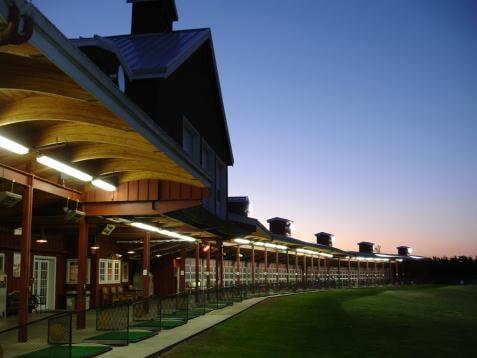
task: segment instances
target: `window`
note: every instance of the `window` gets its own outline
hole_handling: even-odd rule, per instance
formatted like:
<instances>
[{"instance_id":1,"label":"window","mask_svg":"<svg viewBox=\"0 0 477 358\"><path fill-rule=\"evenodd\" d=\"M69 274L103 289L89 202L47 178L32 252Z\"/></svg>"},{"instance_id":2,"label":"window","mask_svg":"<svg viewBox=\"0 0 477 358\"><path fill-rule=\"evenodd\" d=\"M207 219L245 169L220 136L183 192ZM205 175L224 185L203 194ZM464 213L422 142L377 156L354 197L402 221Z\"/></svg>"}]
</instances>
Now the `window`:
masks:
<instances>
[{"instance_id":1,"label":"window","mask_svg":"<svg viewBox=\"0 0 477 358\"><path fill-rule=\"evenodd\" d=\"M198 132L187 119L184 115L183 120L183 141L182 145L183 149L195 162L200 163L200 136Z\"/></svg>"},{"instance_id":2,"label":"window","mask_svg":"<svg viewBox=\"0 0 477 358\"><path fill-rule=\"evenodd\" d=\"M213 179L215 172L215 153L205 140L202 140L202 167Z\"/></svg>"},{"instance_id":3,"label":"window","mask_svg":"<svg viewBox=\"0 0 477 358\"><path fill-rule=\"evenodd\" d=\"M5 255L4 253L0 253L0 273L6 272L5 271Z\"/></svg>"},{"instance_id":4,"label":"window","mask_svg":"<svg viewBox=\"0 0 477 358\"><path fill-rule=\"evenodd\" d=\"M78 259L67 259L66 276L66 284L77 284L78 274ZM88 258L87 267L87 273L86 284L90 284L91 262L90 258L89 260Z\"/></svg>"},{"instance_id":5,"label":"window","mask_svg":"<svg viewBox=\"0 0 477 358\"><path fill-rule=\"evenodd\" d=\"M99 259L99 284L109 284L120 283L120 272L121 262L120 260L104 259Z\"/></svg>"}]
</instances>

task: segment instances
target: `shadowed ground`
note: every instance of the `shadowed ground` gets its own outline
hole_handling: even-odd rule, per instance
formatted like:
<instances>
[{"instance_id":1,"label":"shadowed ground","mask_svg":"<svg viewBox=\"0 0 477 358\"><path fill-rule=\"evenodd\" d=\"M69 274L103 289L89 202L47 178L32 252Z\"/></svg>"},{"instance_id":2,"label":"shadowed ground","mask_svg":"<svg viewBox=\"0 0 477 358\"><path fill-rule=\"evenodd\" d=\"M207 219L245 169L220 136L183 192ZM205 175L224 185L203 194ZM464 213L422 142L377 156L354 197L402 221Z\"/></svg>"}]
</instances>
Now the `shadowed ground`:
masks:
<instances>
[{"instance_id":1,"label":"shadowed ground","mask_svg":"<svg viewBox=\"0 0 477 358\"><path fill-rule=\"evenodd\" d=\"M413 287L355 289L310 293L269 299L198 336L176 347L164 355L168 357L305 357L388 357L477 357L477 347L475 343L477 328L477 286L412 286Z\"/></svg>"}]
</instances>

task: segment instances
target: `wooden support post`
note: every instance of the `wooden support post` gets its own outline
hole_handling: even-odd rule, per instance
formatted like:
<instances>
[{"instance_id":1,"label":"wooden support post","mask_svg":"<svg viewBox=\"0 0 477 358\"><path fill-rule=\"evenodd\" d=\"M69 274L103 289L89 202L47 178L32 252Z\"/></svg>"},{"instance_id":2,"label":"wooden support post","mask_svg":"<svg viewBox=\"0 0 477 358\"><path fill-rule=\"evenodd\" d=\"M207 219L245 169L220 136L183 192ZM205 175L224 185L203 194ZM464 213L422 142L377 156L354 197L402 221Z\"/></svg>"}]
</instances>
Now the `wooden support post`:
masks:
<instances>
[{"instance_id":1,"label":"wooden support post","mask_svg":"<svg viewBox=\"0 0 477 358\"><path fill-rule=\"evenodd\" d=\"M319 256L318 258L317 273L320 286L322 282L321 281L321 260Z\"/></svg>"},{"instance_id":2,"label":"wooden support post","mask_svg":"<svg viewBox=\"0 0 477 358\"><path fill-rule=\"evenodd\" d=\"M224 278L224 274L223 257L224 256L223 245L222 241L219 240L217 241L218 245L218 262L215 264L218 265L219 276L218 277L219 283L219 287L224 287L224 281L223 283Z\"/></svg>"},{"instance_id":3,"label":"wooden support post","mask_svg":"<svg viewBox=\"0 0 477 358\"><path fill-rule=\"evenodd\" d=\"M30 271L31 249L32 210L33 202L33 187L31 181L32 177L29 177L29 183L25 187L23 192L22 219L21 253L20 274L20 281L18 309L18 323L20 327L18 330L18 342L26 342L28 339L28 334L26 324L28 320L28 306L30 294Z\"/></svg>"},{"instance_id":4,"label":"wooden support post","mask_svg":"<svg viewBox=\"0 0 477 358\"><path fill-rule=\"evenodd\" d=\"M236 286L240 286L240 268L241 270L240 263L240 247L241 246L237 245L236 252Z\"/></svg>"},{"instance_id":5,"label":"wooden support post","mask_svg":"<svg viewBox=\"0 0 477 358\"><path fill-rule=\"evenodd\" d=\"M366 260L366 264L365 281L365 286L367 287L369 284L369 262L370 261Z\"/></svg>"},{"instance_id":6,"label":"wooden support post","mask_svg":"<svg viewBox=\"0 0 477 358\"><path fill-rule=\"evenodd\" d=\"M377 263L375 260L374 265L374 275L373 284L377 284L378 272Z\"/></svg>"},{"instance_id":7,"label":"wooden support post","mask_svg":"<svg viewBox=\"0 0 477 358\"><path fill-rule=\"evenodd\" d=\"M149 231L144 233L143 244L143 296L144 298L148 298L150 296L149 291L150 293L150 235ZM181 261L181 270L182 268L182 259Z\"/></svg>"},{"instance_id":8,"label":"wooden support post","mask_svg":"<svg viewBox=\"0 0 477 358\"><path fill-rule=\"evenodd\" d=\"M267 247L265 247L264 254L264 264L265 268L264 269L265 287L268 291L268 256Z\"/></svg>"},{"instance_id":9,"label":"wooden support post","mask_svg":"<svg viewBox=\"0 0 477 358\"><path fill-rule=\"evenodd\" d=\"M211 246L210 242L207 242L206 261L206 268L207 274L206 278L207 282L207 288L208 290L211 286L210 274L210 260Z\"/></svg>"},{"instance_id":10,"label":"wooden support post","mask_svg":"<svg viewBox=\"0 0 477 358\"><path fill-rule=\"evenodd\" d=\"M87 259L88 253L88 224L85 218L81 218L79 222L78 239L78 244L77 248L78 252L78 264L77 291L76 309L77 313L77 329L84 329L86 325L86 316L85 312L86 308L86 299L85 295L86 291Z\"/></svg>"},{"instance_id":11,"label":"wooden support post","mask_svg":"<svg viewBox=\"0 0 477 358\"><path fill-rule=\"evenodd\" d=\"M200 243L198 242L196 242L195 249L195 289L197 293L200 288Z\"/></svg>"},{"instance_id":12,"label":"wooden support post","mask_svg":"<svg viewBox=\"0 0 477 358\"><path fill-rule=\"evenodd\" d=\"M306 254L304 254L303 257L303 266L302 279L302 283L305 288L307 284L307 265Z\"/></svg>"},{"instance_id":13,"label":"wooden support post","mask_svg":"<svg viewBox=\"0 0 477 358\"><path fill-rule=\"evenodd\" d=\"M287 249L286 258L286 273L287 285L288 287L290 282L289 277L289 253Z\"/></svg>"},{"instance_id":14,"label":"wooden support post","mask_svg":"<svg viewBox=\"0 0 477 358\"><path fill-rule=\"evenodd\" d=\"M338 287L341 287L342 278L341 277L341 260L342 259L338 258L338 266L337 270L338 274L337 277L338 275Z\"/></svg>"},{"instance_id":15,"label":"wooden support post","mask_svg":"<svg viewBox=\"0 0 477 358\"><path fill-rule=\"evenodd\" d=\"M187 253L185 249L182 249L181 251L181 255L179 271L179 291L180 293L184 293L186 291L185 272L185 266Z\"/></svg>"},{"instance_id":16,"label":"wooden support post","mask_svg":"<svg viewBox=\"0 0 477 358\"><path fill-rule=\"evenodd\" d=\"M299 283L298 282L298 255L299 254L295 253L295 284Z\"/></svg>"},{"instance_id":17,"label":"wooden support post","mask_svg":"<svg viewBox=\"0 0 477 358\"><path fill-rule=\"evenodd\" d=\"M396 265L395 274L395 280L398 285L400 283L399 276L399 269L398 267L399 263L397 260L395 264Z\"/></svg>"},{"instance_id":18,"label":"wooden support post","mask_svg":"<svg viewBox=\"0 0 477 358\"><path fill-rule=\"evenodd\" d=\"M385 261L383 261L382 266L382 284L385 284L386 282L385 267Z\"/></svg>"},{"instance_id":19,"label":"wooden support post","mask_svg":"<svg viewBox=\"0 0 477 358\"><path fill-rule=\"evenodd\" d=\"M252 246L251 259L251 275L252 291L255 292L255 248L256 247Z\"/></svg>"},{"instance_id":20,"label":"wooden support post","mask_svg":"<svg viewBox=\"0 0 477 358\"><path fill-rule=\"evenodd\" d=\"M328 288L329 284L329 267L326 256L324 259L324 267L325 275L326 285Z\"/></svg>"},{"instance_id":21,"label":"wooden support post","mask_svg":"<svg viewBox=\"0 0 477 358\"><path fill-rule=\"evenodd\" d=\"M314 287L316 280L314 265L314 258L312 255L311 259L311 263L312 277L312 283Z\"/></svg>"},{"instance_id":22,"label":"wooden support post","mask_svg":"<svg viewBox=\"0 0 477 358\"><path fill-rule=\"evenodd\" d=\"M279 286L279 282L280 284L279 277L279 252L277 248L276 250L276 255L275 259L276 265L276 281L277 289Z\"/></svg>"},{"instance_id":23,"label":"wooden support post","mask_svg":"<svg viewBox=\"0 0 477 358\"><path fill-rule=\"evenodd\" d=\"M357 287L361 286L360 285L360 262L359 260L355 261L357 262Z\"/></svg>"},{"instance_id":24,"label":"wooden support post","mask_svg":"<svg viewBox=\"0 0 477 358\"><path fill-rule=\"evenodd\" d=\"M351 258L348 258L348 287L351 287Z\"/></svg>"},{"instance_id":25,"label":"wooden support post","mask_svg":"<svg viewBox=\"0 0 477 358\"><path fill-rule=\"evenodd\" d=\"M389 261L389 280L392 285L394 282L394 274L392 261Z\"/></svg>"}]
</instances>

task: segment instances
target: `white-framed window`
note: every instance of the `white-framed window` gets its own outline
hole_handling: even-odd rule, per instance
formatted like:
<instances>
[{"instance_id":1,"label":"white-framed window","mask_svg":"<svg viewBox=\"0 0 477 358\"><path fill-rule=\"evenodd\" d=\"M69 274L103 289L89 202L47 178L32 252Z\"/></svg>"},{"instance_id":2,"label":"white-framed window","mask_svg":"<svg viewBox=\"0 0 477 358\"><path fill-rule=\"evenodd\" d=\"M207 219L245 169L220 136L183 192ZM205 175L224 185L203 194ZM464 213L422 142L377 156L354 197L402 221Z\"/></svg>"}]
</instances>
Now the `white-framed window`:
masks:
<instances>
[{"instance_id":1,"label":"white-framed window","mask_svg":"<svg viewBox=\"0 0 477 358\"><path fill-rule=\"evenodd\" d=\"M66 284L77 284L78 276L78 259L67 259L66 264ZM87 261L87 274L86 283L90 285L91 271L91 261L89 258Z\"/></svg>"},{"instance_id":2,"label":"white-framed window","mask_svg":"<svg viewBox=\"0 0 477 358\"><path fill-rule=\"evenodd\" d=\"M4 273L5 271L5 255L4 253L0 253L0 273Z\"/></svg>"},{"instance_id":3,"label":"white-framed window","mask_svg":"<svg viewBox=\"0 0 477 358\"><path fill-rule=\"evenodd\" d=\"M120 283L121 271L121 260L105 259L99 259L99 284L111 284Z\"/></svg>"},{"instance_id":4,"label":"white-framed window","mask_svg":"<svg viewBox=\"0 0 477 358\"><path fill-rule=\"evenodd\" d=\"M200 140L200 136L199 132L195 129L185 116L183 116L183 133L182 140L183 138L182 144L183 150L197 163L199 163L201 155L200 149L201 145Z\"/></svg>"}]
</instances>

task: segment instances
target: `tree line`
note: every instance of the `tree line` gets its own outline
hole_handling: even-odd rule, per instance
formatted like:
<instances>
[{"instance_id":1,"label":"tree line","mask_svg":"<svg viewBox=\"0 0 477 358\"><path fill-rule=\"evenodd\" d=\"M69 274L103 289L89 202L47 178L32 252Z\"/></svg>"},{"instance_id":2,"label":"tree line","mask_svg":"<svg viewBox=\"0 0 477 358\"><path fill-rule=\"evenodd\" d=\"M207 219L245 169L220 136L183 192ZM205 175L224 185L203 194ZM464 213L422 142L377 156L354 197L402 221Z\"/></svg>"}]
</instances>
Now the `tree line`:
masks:
<instances>
[{"instance_id":1,"label":"tree line","mask_svg":"<svg viewBox=\"0 0 477 358\"><path fill-rule=\"evenodd\" d=\"M477 283L477 257L465 256L455 256L453 257L436 257L415 261L404 261L400 266L400 271L399 276L402 283L427 283L450 284L464 284Z\"/></svg>"}]
</instances>

